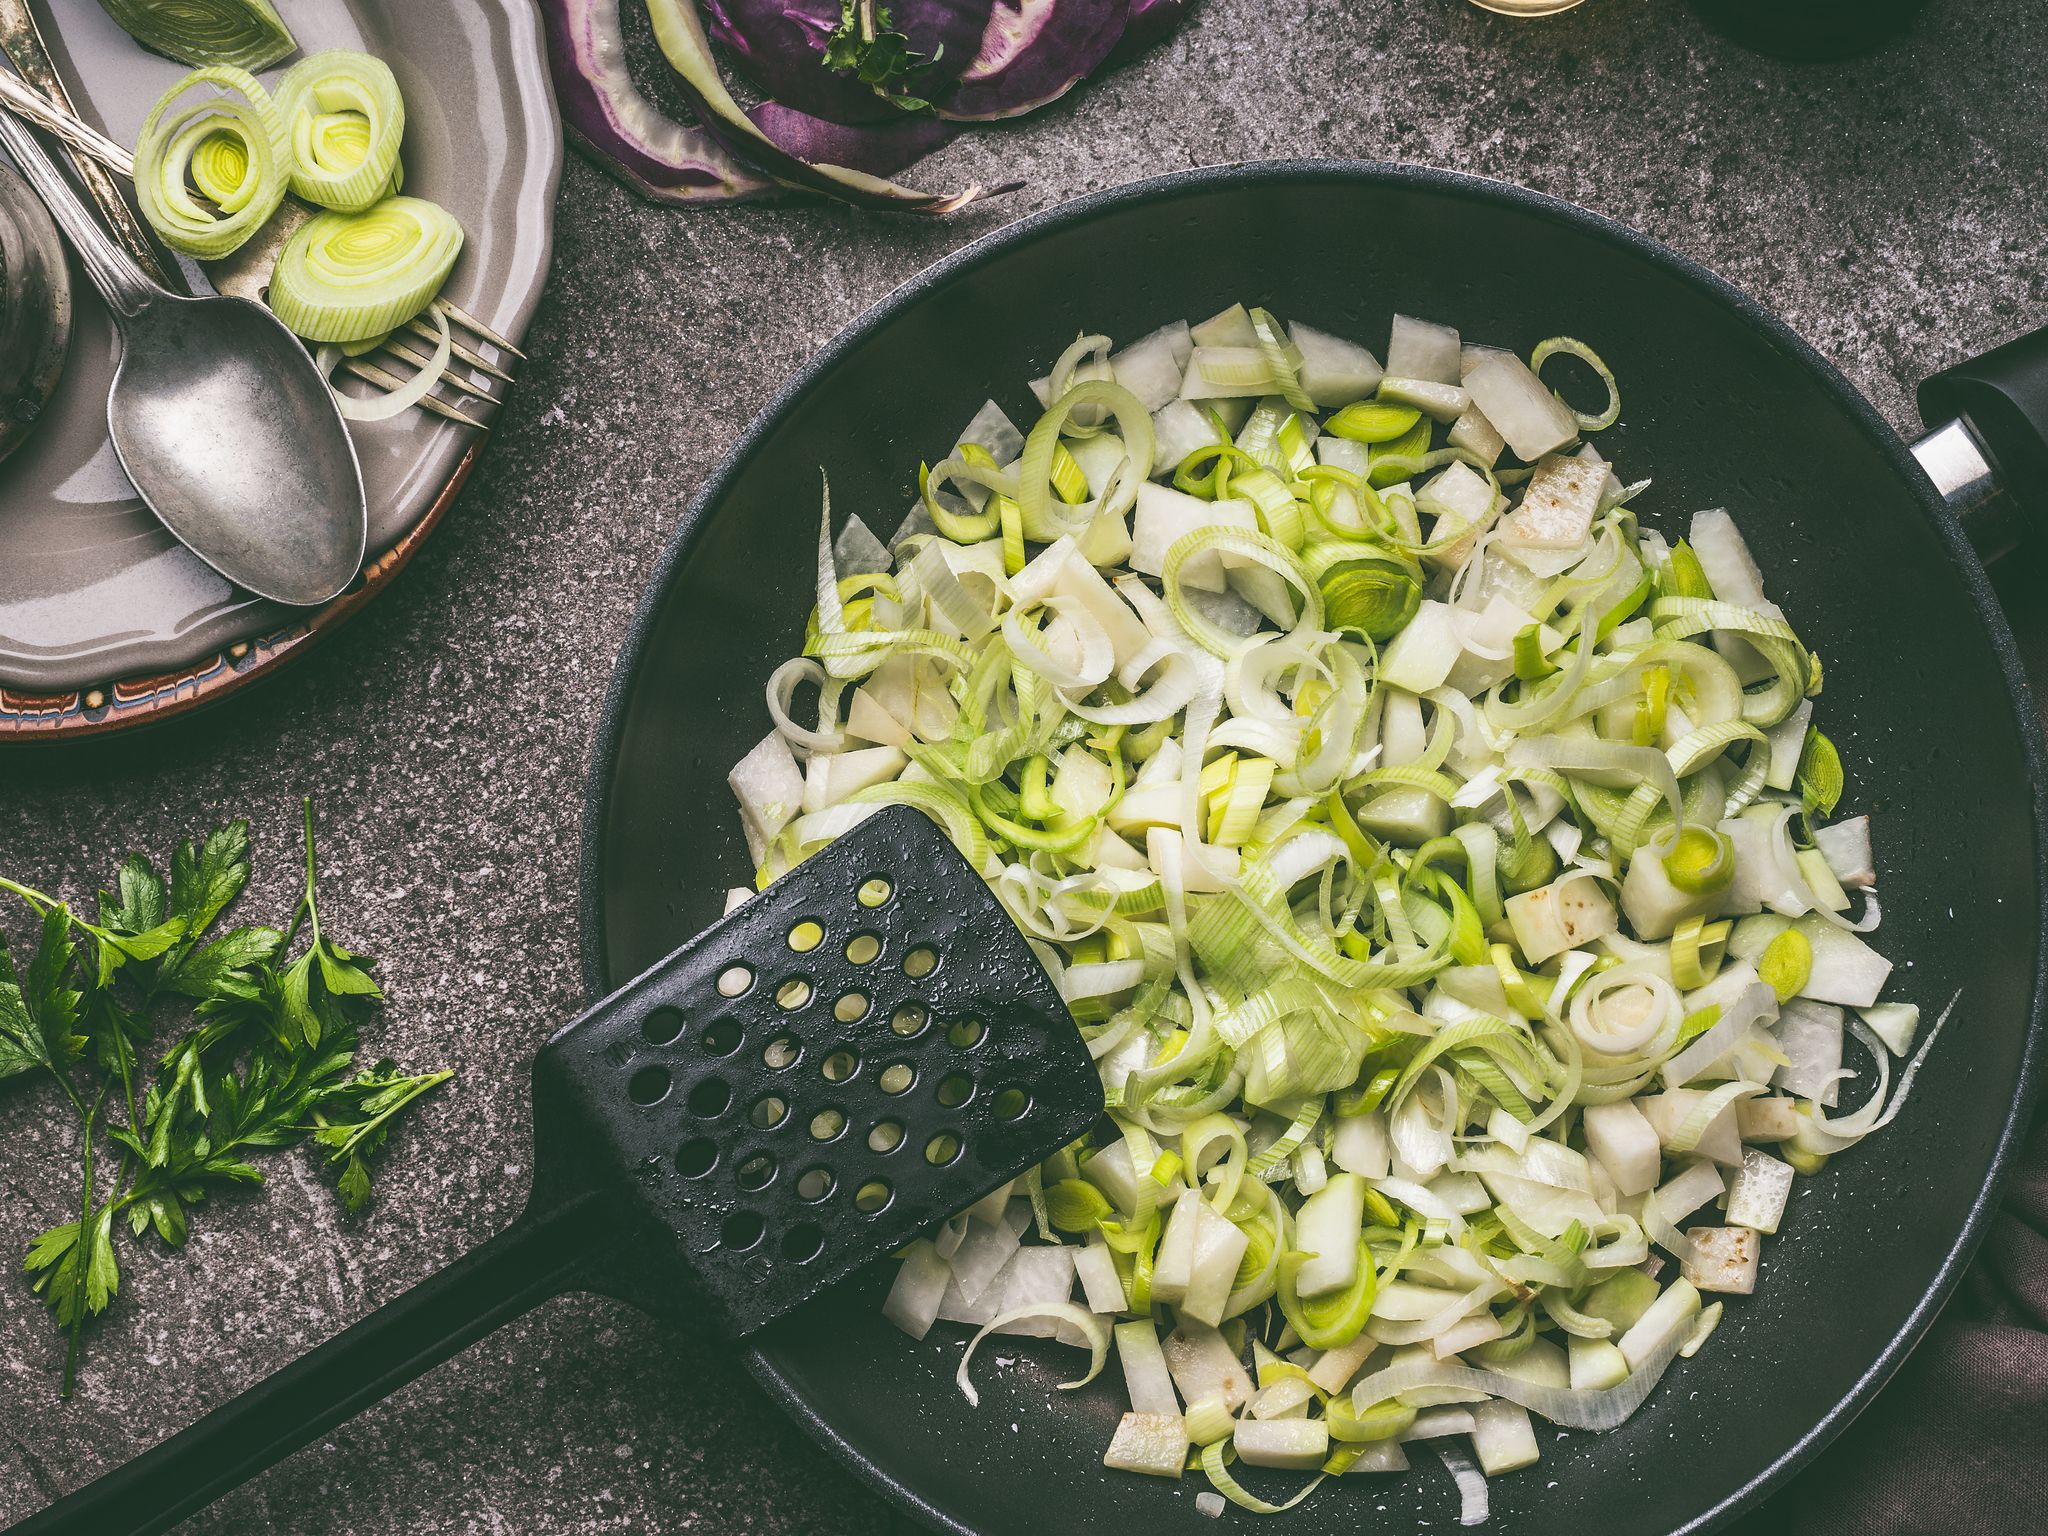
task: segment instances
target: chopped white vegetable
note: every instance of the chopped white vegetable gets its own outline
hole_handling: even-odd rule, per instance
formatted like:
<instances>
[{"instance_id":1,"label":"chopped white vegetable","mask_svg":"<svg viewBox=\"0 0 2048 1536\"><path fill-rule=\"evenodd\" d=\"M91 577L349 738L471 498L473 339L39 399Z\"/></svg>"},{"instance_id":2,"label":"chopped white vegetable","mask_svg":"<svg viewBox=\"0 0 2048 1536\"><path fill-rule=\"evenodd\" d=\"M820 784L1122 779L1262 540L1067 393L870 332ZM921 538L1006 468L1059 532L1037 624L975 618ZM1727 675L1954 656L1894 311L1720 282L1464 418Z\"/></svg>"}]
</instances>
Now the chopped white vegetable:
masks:
<instances>
[{"instance_id":1,"label":"chopped white vegetable","mask_svg":"<svg viewBox=\"0 0 2048 1536\"><path fill-rule=\"evenodd\" d=\"M1387 372L1393 376L1454 386L1461 385L1459 333L1455 329L1397 313L1393 318L1387 355Z\"/></svg>"},{"instance_id":2,"label":"chopped white vegetable","mask_svg":"<svg viewBox=\"0 0 2048 1536\"><path fill-rule=\"evenodd\" d=\"M1903 1057L1910 1051L1920 1022L1920 1010L1916 1005L1901 1003L1872 1004L1858 1010L1860 1017L1892 1055Z\"/></svg>"},{"instance_id":3,"label":"chopped white vegetable","mask_svg":"<svg viewBox=\"0 0 2048 1536\"><path fill-rule=\"evenodd\" d=\"M1788 1060L1773 1073L1772 1083L1799 1097L1832 1106L1839 1100L1839 1071L1842 1064L1844 1021L1841 1008L1796 997L1782 1007L1775 1031L1777 1047Z\"/></svg>"},{"instance_id":4,"label":"chopped white vegetable","mask_svg":"<svg viewBox=\"0 0 2048 1536\"><path fill-rule=\"evenodd\" d=\"M1789 1196L1793 1179L1791 1166L1753 1147L1746 1147L1742 1165L1729 1183L1726 1219L1731 1226L1749 1228L1762 1233L1777 1233Z\"/></svg>"},{"instance_id":5,"label":"chopped white vegetable","mask_svg":"<svg viewBox=\"0 0 2048 1536\"><path fill-rule=\"evenodd\" d=\"M1509 899L1505 904L1507 917L1525 957L1536 966L1566 951L1579 948L1616 930L1619 921L1612 901L1591 874L1571 873L1552 883Z\"/></svg>"},{"instance_id":6,"label":"chopped white vegetable","mask_svg":"<svg viewBox=\"0 0 2048 1536\"><path fill-rule=\"evenodd\" d=\"M1691 1282L1681 1278L1670 1283L1636 1323L1618 1341L1618 1346L1632 1371L1669 1342L1672 1336L1684 1336L1702 1307L1699 1291Z\"/></svg>"},{"instance_id":7,"label":"chopped white vegetable","mask_svg":"<svg viewBox=\"0 0 2048 1536\"><path fill-rule=\"evenodd\" d=\"M1218 1395L1233 1412L1249 1401L1255 1388L1251 1377L1217 1329L1185 1322L1166 1337L1162 1345L1170 1373L1184 1400L1191 1403L1209 1395Z\"/></svg>"},{"instance_id":8,"label":"chopped white vegetable","mask_svg":"<svg viewBox=\"0 0 2048 1536\"><path fill-rule=\"evenodd\" d=\"M1611 1103L1585 1105L1581 1115L1589 1150L1598 1158L1621 1195L1637 1195L1656 1186L1663 1152L1658 1134L1633 1100L1619 1100Z\"/></svg>"},{"instance_id":9,"label":"chopped white vegetable","mask_svg":"<svg viewBox=\"0 0 2048 1536\"><path fill-rule=\"evenodd\" d=\"M1748 1295L1755 1289L1762 1245L1757 1231L1743 1226L1722 1227L1694 1227L1685 1232L1692 1249L1682 1264L1683 1277L1701 1291Z\"/></svg>"},{"instance_id":10,"label":"chopped white vegetable","mask_svg":"<svg viewBox=\"0 0 2048 1536\"><path fill-rule=\"evenodd\" d=\"M936 1319L951 1276L950 1266L929 1241L918 1240L907 1250L883 1307L884 1316L913 1338L923 1339Z\"/></svg>"},{"instance_id":11,"label":"chopped white vegetable","mask_svg":"<svg viewBox=\"0 0 2048 1536\"><path fill-rule=\"evenodd\" d=\"M1355 1173L1344 1172L1329 1180L1323 1189L1305 1200L1296 1216L1294 1243L1298 1249L1312 1256L1300 1266L1296 1283L1298 1292L1305 1300L1348 1288L1357 1276L1359 1237L1363 1216L1365 1180Z\"/></svg>"},{"instance_id":12,"label":"chopped white vegetable","mask_svg":"<svg viewBox=\"0 0 2048 1536\"><path fill-rule=\"evenodd\" d=\"M1877 885L1869 817L1857 817L1815 829L1814 842L1840 883L1846 886L1868 889Z\"/></svg>"},{"instance_id":13,"label":"chopped white vegetable","mask_svg":"<svg viewBox=\"0 0 2048 1536\"><path fill-rule=\"evenodd\" d=\"M1402 689L1412 694L1424 694L1442 685L1462 653L1462 638L1455 620L1456 610L1444 603L1425 599L1412 620L1382 652L1378 677L1383 686Z\"/></svg>"},{"instance_id":14,"label":"chopped white vegetable","mask_svg":"<svg viewBox=\"0 0 2048 1536\"><path fill-rule=\"evenodd\" d=\"M1797 1135L1801 1126L1809 1122L1799 1113L1796 1099L1783 1096L1768 1096L1740 1100L1736 1107L1738 1134L1744 1142L1776 1142L1790 1139Z\"/></svg>"},{"instance_id":15,"label":"chopped white vegetable","mask_svg":"<svg viewBox=\"0 0 2048 1536\"><path fill-rule=\"evenodd\" d=\"M1296 322L1289 327L1291 338L1303 357L1296 374L1303 390L1319 408L1339 407L1370 395L1378 386L1386 371L1368 349Z\"/></svg>"},{"instance_id":16,"label":"chopped white vegetable","mask_svg":"<svg viewBox=\"0 0 2048 1536\"><path fill-rule=\"evenodd\" d=\"M1520 460L1532 463L1576 440L1579 430L1572 412L1548 390L1520 358L1505 352L1488 352L1464 372L1463 382L1472 404Z\"/></svg>"},{"instance_id":17,"label":"chopped white vegetable","mask_svg":"<svg viewBox=\"0 0 2048 1536\"><path fill-rule=\"evenodd\" d=\"M1701 1090L1680 1089L1636 1099L1637 1106L1655 1130L1664 1146L1674 1152L1693 1151L1725 1166L1735 1166L1740 1164L1740 1142L1733 1103L1722 1109L1708 1121L1704 1129L1698 1131L1694 1147L1690 1149L1676 1145L1683 1131L1687 1130L1696 1110L1703 1106L1709 1095Z\"/></svg>"},{"instance_id":18,"label":"chopped white vegetable","mask_svg":"<svg viewBox=\"0 0 2048 1536\"><path fill-rule=\"evenodd\" d=\"M1156 411L1178 395L1193 343L1186 323L1176 322L1139 339L1126 348L1111 355L1109 363L1116 382L1136 396L1147 411Z\"/></svg>"},{"instance_id":19,"label":"chopped white vegetable","mask_svg":"<svg viewBox=\"0 0 2048 1536\"><path fill-rule=\"evenodd\" d=\"M1761 573L1731 517L1725 510L1716 508L1695 513L1690 526L1690 544L1717 599L1752 609L1767 609Z\"/></svg>"},{"instance_id":20,"label":"chopped white vegetable","mask_svg":"<svg viewBox=\"0 0 2048 1536\"><path fill-rule=\"evenodd\" d=\"M1329 1453L1330 1441L1328 1425L1323 1420L1297 1419L1237 1420L1232 1439L1239 1458L1248 1465L1284 1469L1315 1470Z\"/></svg>"},{"instance_id":21,"label":"chopped white vegetable","mask_svg":"<svg viewBox=\"0 0 2048 1536\"><path fill-rule=\"evenodd\" d=\"M1567 1342L1571 1390L1596 1391L1619 1385L1629 1374L1629 1363L1617 1345L1609 1340L1569 1336Z\"/></svg>"},{"instance_id":22,"label":"chopped white vegetable","mask_svg":"<svg viewBox=\"0 0 2048 1536\"><path fill-rule=\"evenodd\" d=\"M1481 1469L1487 1476L1495 1476L1534 1464L1540 1456L1533 1425L1527 1410L1514 1403L1496 1400L1479 1405L1473 1411L1474 1426L1472 1442Z\"/></svg>"},{"instance_id":23,"label":"chopped white vegetable","mask_svg":"<svg viewBox=\"0 0 2048 1536\"><path fill-rule=\"evenodd\" d=\"M1128 1412L1122 1416L1110 1445L1103 1458L1103 1464L1112 1469L1178 1479L1184 1471L1189 1445L1184 1422L1180 1415Z\"/></svg>"},{"instance_id":24,"label":"chopped white vegetable","mask_svg":"<svg viewBox=\"0 0 2048 1536\"><path fill-rule=\"evenodd\" d=\"M751 860L758 865L765 856L767 844L802 811L805 782L788 744L778 732L771 732L732 769L727 780L737 800Z\"/></svg>"},{"instance_id":25,"label":"chopped white vegetable","mask_svg":"<svg viewBox=\"0 0 2048 1536\"><path fill-rule=\"evenodd\" d=\"M1172 545L1201 528L1223 526L1257 531L1257 514L1251 502L1232 500L1208 502L1168 487L1148 482L1139 488L1131 530L1132 548L1129 560L1133 569L1153 576L1162 575ZM1180 579L1186 587L1221 593L1227 586L1221 554L1206 550L1187 559L1180 568Z\"/></svg>"},{"instance_id":26,"label":"chopped white vegetable","mask_svg":"<svg viewBox=\"0 0 2048 1536\"><path fill-rule=\"evenodd\" d=\"M1607 473L1604 465L1591 464L1580 458L1552 454L1539 461L1518 506L1502 523L1503 537L1512 544L1527 548L1572 550L1580 547L1589 535Z\"/></svg>"},{"instance_id":27,"label":"chopped white vegetable","mask_svg":"<svg viewBox=\"0 0 2048 1536\"><path fill-rule=\"evenodd\" d=\"M1127 1393L1135 1411L1141 1414L1180 1417L1180 1401L1153 1323L1147 1319L1118 1323L1114 1330L1114 1341L1124 1373Z\"/></svg>"}]
</instances>

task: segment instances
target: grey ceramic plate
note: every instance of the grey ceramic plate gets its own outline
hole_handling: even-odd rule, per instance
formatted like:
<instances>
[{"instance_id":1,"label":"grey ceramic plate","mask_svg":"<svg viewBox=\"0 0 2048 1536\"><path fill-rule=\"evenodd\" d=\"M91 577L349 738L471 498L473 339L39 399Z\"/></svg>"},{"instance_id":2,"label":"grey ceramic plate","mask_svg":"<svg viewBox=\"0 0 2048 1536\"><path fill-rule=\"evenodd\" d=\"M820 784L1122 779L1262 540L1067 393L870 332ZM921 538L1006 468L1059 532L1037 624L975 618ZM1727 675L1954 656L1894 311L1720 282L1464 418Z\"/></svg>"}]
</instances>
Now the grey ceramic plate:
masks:
<instances>
[{"instance_id":1,"label":"grey ceramic plate","mask_svg":"<svg viewBox=\"0 0 2048 1536\"><path fill-rule=\"evenodd\" d=\"M235 588L170 538L135 497L107 440L104 405L116 355L108 316L81 283L71 357L59 390L35 436L0 467L0 735L100 729L161 713L164 704L214 694L281 660L316 630L359 608L364 587L319 616L281 610ZM459 218L468 238L447 290L451 298L516 342L532 315L547 270L561 143L538 18L530 0L295 0L281 8L304 50L354 46L389 62L405 94L407 190L441 203ZM371 591L410 549L423 520L438 510L466 466L479 434L415 410L394 421L354 427L370 504ZM34 0L45 38L82 114L120 142L131 144L152 102L183 70L141 49L88 0Z\"/></svg>"}]
</instances>

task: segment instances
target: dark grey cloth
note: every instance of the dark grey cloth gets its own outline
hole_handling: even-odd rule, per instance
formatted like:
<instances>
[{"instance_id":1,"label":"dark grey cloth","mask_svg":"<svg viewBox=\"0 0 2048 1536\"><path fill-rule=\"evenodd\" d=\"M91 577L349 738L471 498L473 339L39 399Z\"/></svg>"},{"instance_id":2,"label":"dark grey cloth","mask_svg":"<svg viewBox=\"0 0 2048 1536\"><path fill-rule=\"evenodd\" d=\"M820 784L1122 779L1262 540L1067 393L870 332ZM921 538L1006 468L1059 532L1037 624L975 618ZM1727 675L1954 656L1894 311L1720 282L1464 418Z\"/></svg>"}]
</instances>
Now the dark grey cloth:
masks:
<instances>
[{"instance_id":1,"label":"dark grey cloth","mask_svg":"<svg viewBox=\"0 0 2048 1536\"><path fill-rule=\"evenodd\" d=\"M1940 1319L1870 1408L1779 1495L1735 1527L1740 1536L1951 1536L2048 1531L2048 1118L2035 1124L2010 1188L1977 1259Z\"/></svg>"}]
</instances>

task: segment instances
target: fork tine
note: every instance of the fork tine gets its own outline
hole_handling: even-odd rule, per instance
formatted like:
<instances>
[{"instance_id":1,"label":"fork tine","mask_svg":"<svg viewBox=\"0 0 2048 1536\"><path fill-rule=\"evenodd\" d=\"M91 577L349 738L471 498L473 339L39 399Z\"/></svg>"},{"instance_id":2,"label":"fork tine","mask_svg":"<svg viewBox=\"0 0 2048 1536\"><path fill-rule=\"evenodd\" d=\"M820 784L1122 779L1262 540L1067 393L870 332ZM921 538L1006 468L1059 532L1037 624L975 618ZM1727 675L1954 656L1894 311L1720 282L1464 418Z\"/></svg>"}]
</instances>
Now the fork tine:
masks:
<instances>
[{"instance_id":1,"label":"fork tine","mask_svg":"<svg viewBox=\"0 0 2048 1536\"><path fill-rule=\"evenodd\" d=\"M438 382L474 399L495 404L500 402L488 390L461 378L452 368L443 372ZM432 358L418 349L398 340L387 339L382 349L392 353L418 368L424 369L432 367Z\"/></svg>"},{"instance_id":2,"label":"fork tine","mask_svg":"<svg viewBox=\"0 0 2048 1536\"><path fill-rule=\"evenodd\" d=\"M508 340L451 301L444 298L437 298L433 304L448 318L470 330L499 349L520 360L526 360L526 354Z\"/></svg>"},{"instance_id":3,"label":"fork tine","mask_svg":"<svg viewBox=\"0 0 2048 1536\"><path fill-rule=\"evenodd\" d=\"M388 370L359 358L350 358L341 365L351 374L387 389L402 387L404 381ZM452 421L486 431L487 426L442 401L430 393L417 402L419 406Z\"/></svg>"},{"instance_id":4,"label":"fork tine","mask_svg":"<svg viewBox=\"0 0 2048 1536\"><path fill-rule=\"evenodd\" d=\"M485 361L472 349L459 342L451 339L451 350L454 356L475 369L508 384L515 382L513 375ZM407 328L417 334L438 344L440 332L416 318L407 323Z\"/></svg>"}]
</instances>

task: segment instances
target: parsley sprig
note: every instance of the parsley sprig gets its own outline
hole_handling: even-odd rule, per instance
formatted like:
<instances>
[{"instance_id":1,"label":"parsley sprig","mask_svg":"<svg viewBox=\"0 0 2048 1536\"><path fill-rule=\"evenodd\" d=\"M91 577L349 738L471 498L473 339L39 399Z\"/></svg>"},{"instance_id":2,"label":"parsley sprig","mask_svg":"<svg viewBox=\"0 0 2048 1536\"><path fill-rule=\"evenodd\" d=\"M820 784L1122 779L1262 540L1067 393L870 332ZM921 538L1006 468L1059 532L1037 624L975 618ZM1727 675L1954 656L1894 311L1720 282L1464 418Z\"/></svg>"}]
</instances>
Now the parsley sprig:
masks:
<instances>
[{"instance_id":1,"label":"parsley sprig","mask_svg":"<svg viewBox=\"0 0 2048 1536\"><path fill-rule=\"evenodd\" d=\"M931 103L911 90L920 74L938 61L938 53L928 57L912 48L907 35L895 29L890 11L873 0L841 0L841 22L828 39L823 54L824 66L837 73L852 76L905 112L926 109Z\"/></svg>"},{"instance_id":2,"label":"parsley sprig","mask_svg":"<svg viewBox=\"0 0 2048 1536\"><path fill-rule=\"evenodd\" d=\"M97 922L32 888L0 876L0 889L19 897L37 918L34 947L20 965L0 932L0 1079L36 1076L53 1083L81 1126L78 1216L36 1236L23 1266L68 1338L63 1391L72 1389L85 1323L110 1305L119 1291L118 1227L180 1247L187 1238L192 1208L214 1193L264 1182L255 1158L310 1140L321 1150L347 1212L361 1212L370 1198L370 1165L401 1114L453 1074L405 1072L388 1059L359 1070L360 1028L382 996L370 960L343 947L321 924L311 803L306 802L304 886L287 925L214 928L249 882L248 824L236 820L174 851L167 881L141 853L129 855L97 902Z\"/></svg>"}]
</instances>

